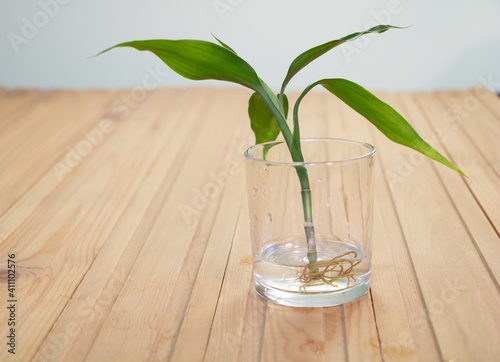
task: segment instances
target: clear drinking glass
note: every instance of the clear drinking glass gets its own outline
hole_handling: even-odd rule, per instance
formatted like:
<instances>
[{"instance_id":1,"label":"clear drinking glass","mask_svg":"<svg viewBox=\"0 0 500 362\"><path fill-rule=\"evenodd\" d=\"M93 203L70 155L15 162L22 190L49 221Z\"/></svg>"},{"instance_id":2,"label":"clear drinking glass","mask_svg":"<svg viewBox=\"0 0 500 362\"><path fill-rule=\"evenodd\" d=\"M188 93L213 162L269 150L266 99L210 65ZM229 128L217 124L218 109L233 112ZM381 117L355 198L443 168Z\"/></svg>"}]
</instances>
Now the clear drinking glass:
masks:
<instances>
[{"instance_id":1,"label":"clear drinking glass","mask_svg":"<svg viewBox=\"0 0 500 362\"><path fill-rule=\"evenodd\" d=\"M374 147L365 143L339 139L303 139L300 144L306 162L293 162L285 142L271 142L250 147L245 153L253 261L254 281L258 294L278 304L301 307L322 307L338 305L357 299L367 293L370 287L371 265ZM297 171L301 166L307 170L311 192L314 233L318 260L313 264L309 264L301 189Z\"/></svg>"}]
</instances>

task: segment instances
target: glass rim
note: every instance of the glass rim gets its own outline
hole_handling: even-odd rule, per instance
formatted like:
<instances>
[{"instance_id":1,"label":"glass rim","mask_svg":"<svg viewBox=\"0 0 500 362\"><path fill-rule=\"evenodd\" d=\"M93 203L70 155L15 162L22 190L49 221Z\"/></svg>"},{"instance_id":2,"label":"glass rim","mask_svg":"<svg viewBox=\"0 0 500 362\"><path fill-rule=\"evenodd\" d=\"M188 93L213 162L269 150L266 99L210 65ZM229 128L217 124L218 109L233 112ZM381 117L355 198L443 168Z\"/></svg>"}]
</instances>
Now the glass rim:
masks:
<instances>
[{"instance_id":1,"label":"glass rim","mask_svg":"<svg viewBox=\"0 0 500 362\"><path fill-rule=\"evenodd\" d=\"M274 161L256 157L250 154L253 149L262 148L267 145L276 145L285 143L285 140L277 140L253 145L246 149L244 153L245 158L250 161L259 163L263 163L267 165L294 166L334 165L347 163L358 162L364 159L371 158L377 153L375 147L368 143L346 139L338 138L305 138L300 140L301 143L306 142L315 142L319 141L326 142L345 143L360 146L366 148L367 152L359 156L326 161L306 161L302 162L288 161Z\"/></svg>"}]
</instances>

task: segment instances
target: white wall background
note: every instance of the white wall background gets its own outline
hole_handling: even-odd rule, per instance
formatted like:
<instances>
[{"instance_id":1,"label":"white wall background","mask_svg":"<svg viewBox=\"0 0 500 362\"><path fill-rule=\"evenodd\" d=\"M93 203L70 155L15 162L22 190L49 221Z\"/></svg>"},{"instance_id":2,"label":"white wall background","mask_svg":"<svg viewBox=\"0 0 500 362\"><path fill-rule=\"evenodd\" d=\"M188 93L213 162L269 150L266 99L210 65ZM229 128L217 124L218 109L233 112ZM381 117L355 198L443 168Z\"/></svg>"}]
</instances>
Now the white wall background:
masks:
<instances>
[{"instance_id":1,"label":"white wall background","mask_svg":"<svg viewBox=\"0 0 500 362\"><path fill-rule=\"evenodd\" d=\"M108 88L133 87L141 84L149 66L155 68L159 62L153 55L129 49L119 49L93 59L87 58L118 42L152 38L189 38L211 40L210 30L231 46L256 69L260 76L274 88L278 88L292 59L302 51L319 44L380 23L389 23L402 26L413 25L410 29L392 31L365 39L343 50L338 49L312 64L289 85L295 90L324 77L346 77L374 90L426 90L473 87L488 79L496 91L500 91L500 0L381 0L359 1L321 0L196 0L188 1L156 0L3 0L0 4L0 87L77 88ZM162 79L162 86L214 85L212 82L190 82L171 72Z\"/></svg>"}]
</instances>

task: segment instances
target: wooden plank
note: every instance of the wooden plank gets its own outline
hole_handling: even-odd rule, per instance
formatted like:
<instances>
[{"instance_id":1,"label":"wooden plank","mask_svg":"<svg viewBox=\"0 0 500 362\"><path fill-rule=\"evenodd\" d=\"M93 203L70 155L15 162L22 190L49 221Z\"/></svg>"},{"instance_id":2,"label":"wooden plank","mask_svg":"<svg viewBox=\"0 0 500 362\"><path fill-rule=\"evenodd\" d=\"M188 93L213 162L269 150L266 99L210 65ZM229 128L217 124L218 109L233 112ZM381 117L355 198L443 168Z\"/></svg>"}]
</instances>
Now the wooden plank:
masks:
<instances>
[{"instance_id":1,"label":"wooden plank","mask_svg":"<svg viewBox=\"0 0 500 362\"><path fill-rule=\"evenodd\" d=\"M253 346L259 343L262 326L257 320L256 324L246 320L247 307L249 292L255 293L252 281L252 256L249 237L248 212L244 201L240 214L223 284L218 301L204 360L209 361L232 361L239 360L239 347L250 342ZM242 340L243 329L247 323L249 328L256 328L250 332L250 340ZM247 356L242 356L244 360L253 360Z\"/></svg>"},{"instance_id":2,"label":"wooden plank","mask_svg":"<svg viewBox=\"0 0 500 362\"><path fill-rule=\"evenodd\" d=\"M381 354L380 345L375 322L370 295L369 293L367 296L350 303L344 305L346 336L347 355L349 360L360 361L366 360L373 361L381 361L382 356Z\"/></svg>"},{"instance_id":3,"label":"wooden plank","mask_svg":"<svg viewBox=\"0 0 500 362\"><path fill-rule=\"evenodd\" d=\"M4 213L13 205L41 179L45 176L57 178L57 182L67 174L62 171L58 173L56 168L59 163L65 164L68 156L68 149L74 148L78 142L89 142L87 132L95 132L95 129L109 110L108 100L112 100L111 95L99 92L92 97L87 97L88 102L82 102L82 98L71 98L67 100L57 99L66 106L65 111L60 110L56 102L54 106L56 110L47 111L29 130L23 129L17 135L9 132L9 140L13 142L9 149L14 151L4 152L5 156L1 161L4 171L0 178L0 187L3 191L0 203L0 210ZM31 140L28 145L22 146L22 140L26 138L25 133L33 133L35 129L40 131L36 139ZM62 123L54 127L47 127L47 119L58 119ZM90 136L93 142L99 143L98 138Z\"/></svg>"},{"instance_id":4,"label":"wooden plank","mask_svg":"<svg viewBox=\"0 0 500 362\"><path fill-rule=\"evenodd\" d=\"M189 152L189 148L184 141L186 136L197 137L197 123L193 117L183 118L181 109L170 106L177 102L182 103L188 101L192 95L201 94L196 92L177 92L178 96L171 93L162 92L161 99L157 98L151 117L158 115L159 123L155 128L155 137L147 139L162 150L156 154L155 147L149 150L152 154L150 159L143 160L145 167L150 167L143 182L132 200L119 219L80 285L52 328L51 335L60 335L67 336L67 343L51 352L54 359L83 359L93 342L100 325L111 308L127 277L141 249L149 230L148 226L152 226L176 177L168 170L182 167L182 162L178 156ZM40 358L50 352L53 347L52 338L47 337L38 351ZM199 102L197 107L191 108L191 113L196 113L206 104ZM161 100L167 100L165 112L160 105ZM73 333L66 333L69 328ZM179 119L184 121L177 124ZM207 97L206 102L211 99Z\"/></svg>"},{"instance_id":5,"label":"wooden plank","mask_svg":"<svg viewBox=\"0 0 500 362\"><path fill-rule=\"evenodd\" d=\"M500 122L486 107L482 102L480 98L487 97L493 97L493 94L488 93L482 97L477 96L468 92L451 91L445 92L438 92L439 99L443 102L446 109L448 109L445 118L450 124L450 129L458 128L462 128L465 137L469 138L483 158L487 160L494 171L500 178L500 145L498 141L500 138Z\"/></svg>"},{"instance_id":6,"label":"wooden plank","mask_svg":"<svg viewBox=\"0 0 500 362\"><path fill-rule=\"evenodd\" d=\"M267 301L256 293L253 281L252 279L247 295L247 301L241 338L241 342L239 347L238 360L241 361L256 361L261 360L262 348L267 307Z\"/></svg>"},{"instance_id":7,"label":"wooden plank","mask_svg":"<svg viewBox=\"0 0 500 362\"><path fill-rule=\"evenodd\" d=\"M57 126L68 119L61 117L57 119L50 118L51 114L56 114L61 111L65 111L68 118L71 110L76 104L75 92L70 91L62 91L51 94L44 94L37 99L33 104L29 104L23 107L20 111L11 113L7 118L5 132L0 133L0 150L3 151L9 149L10 153L2 152L0 160L8 159L17 152L21 152L24 150L20 146L29 147L43 139L38 137L36 133L45 132L50 135L50 130L57 130Z\"/></svg>"},{"instance_id":8,"label":"wooden plank","mask_svg":"<svg viewBox=\"0 0 500 362\"><path fill-rule=\"evenodd\" d=\"M47 215L56 214L49 223L41 221L41 225L52 225L60 219L65 220L59 212L66 212L72 223L54 240L49 227L49 234L43 232L38 234L36 238L32 236L24 237L16 243L16 248L23 257L21 266L35 262L40 266L50 263L37 278L19 306L25 310L25 317L18 327L19 331L33 348L25 352L27 357L31 358L57 318L79 283L108 234L112 229L116 220L134 192L147 170L147 164L141 163L141 147L154 130L154 120L147 126L139 122L129 123L127 127L116 127L114 132L108 135L101 145L93 150L77 170L67 179L76 181L73 186L75 191L72 197L65 196L67 209L52 213L48 207ZM62 195L55 193L45 204L50 203L53 208L58 207L57 198ZM45 255L33 251L41 247L45 248ZM63 182L66 191L73 189L68 183ZM36 231L37 227L27 226L31 232ZM17 238L17 232L11 240L15 242ZM131 170L135 170L133 175L126 175ZM43 256L48 260L43 263ZM87 178L87 182L81 183Z\"/></svg>"},{"instance_id":9,"label":"wooden plank","mask_svg":"<svg viewBox=\"0 0 500 362\"><path fill-rule=\"evenodd\" d=\"M325 361L337 362L348 361L347 342L345 332L346 328L345 323L345 314L343 305L342 306L334 307L325 308L323 312L323 329L325 348Z\"/></svg>"},{"instance_id":10,"label":"wooden plank","mask_svg":"<svg viewBox=\"0 0 500 362\"><path fill-rule=\"evenodd\" d=\"M191 240L191 246L189 252L186 256L181 270L178 277L173 283L176 293L171 295L167 303L168 307L167 312L162 318L161 329L155 339L151 354L155 358L163 359L173 354L175 345L178 341L178 335L183 323L184 316L191 302L191 295L207 251L209 241L212 233L217 211L221 208L221 197L217 197L209 202L209 204L203 212L203 216L197 224L197 228ZM218 180L222 185L226 184L227 171L231 169L230 176L231 178L243 173L243 168L235 163L241 154L246 142L241 140L241 131L248 128L240 124L230 143L228 151L224 158L224 164L218 167L222 170L212 175L217 174L222 177ZM207 178L205 186L215 180L211 176L209 181Z\"/></svg>"},{"instance_id":11,"label":"wooden plank","mask_svg":"<svg viewBox=\"0 0 500 362\"><path fill-rule=\"evenodd\" d=\"M432 138L437 138L437 133L442 134L446 139L444 143L443 148L450 157L453 162L461 167L464 172L468 175L471 181L468 185L471 190L490 221L494 226L498 234L500 230L500 188L498 187L500 180L499 176L493 171L488 162L478 150L474 146L461 127L450 129L444 128L444 122L440 122L438 126L442 129L435 128L434 134L429 136ZM446 109L429 94L416 94L414 99L420 106L424 114L434 127L437 127L437 122L443 119L446 113Z\"/></svg>"},{"instance_id":12,"label":"wooden plank","mask_svg":"<svg viewBox=\"0 0 500 362\"><path fill-rule=\"evenodd\" d=\"M119 296L97 337L88 355L88 359L103 358L129 359L143 358L149 354L154 343L157 331L161 327L161 317L167 313L168 300L174 293L171 287L183 268L183 263L188 254L194 230L187 227L183 216L177 212L171 212L184 203L190 203L196 189L202 189L206 185L209 172L216 169L227 148L219 146L226 134L232 134L236 124L233 112L241 109L242 104L238 103L237 93L230 90L222 90L215 106L229 105L224 114L203 116L204 136L197 144L192 145L196 151L185 161L188 166L179 171L177 182L172 189L172 197L167 200L139 256L140 263L135 264L125 285L125 292ZM153 281L147 289L143 288L145 280ZM143 304L144 300L155 301L154 306L150 303ZM139 350L134 347L138 344L144 347ZM132 307L136 313L128 313ZM198 175L208 175L203 178ZM221 122L214 122L217 118ZM135 328L128 328L131 324Z\"/></svg>"},{"instance_id":13,"label":"wooden plank","mask_svg":"<svg viewBox=\"0 0 500 362\"><path fill-rule=\"evenodd\" d=\"M253 284L242 163L228 182L209 197L201 197L205 187L241 156L244 146L253 143L245 113L249 93L236 90L189 89L185 90L156 90L124 121L113 120L115 129L60 181L54 176L52 166L67 155L66 144L73 148L84 138L82 131L98 123L108 111L117 92L32 91L18 90L0 92L0 121L5 126L0 133L0 162L6 171L0 177L1 200L0 215L0 252L18 254L18 358L37 361L78 360L310 360L329 361L368 360L493 360L500 351L495 339L500 329L500 288L499 185L498 157L494 152L500 125L499 100L492 93L479 98L476 90L418 94L379 95L410 119L422 135L437 140L437 148L465 170L472 181L464 180L442 165L424 160L413 152L387 140L367 122L329 94L312 93L305 98L301 114L302 136L342 137L371 142L377 147L375 183L373 278L369 295L341 307L301 309L275 305L256 295ZM467 113L459 123L446 117L458 101ZM0 334L7 333L6 313L0 315ZM77 115L73 125L65 116L69 114ZM0 350L0 359L8 359L6 350ZM5 288L6 279L0 279L0 287ZM0 269L6 270L3 258Z\"/></svg>"},{"instance_id":14,"label":"wooden plank","mask_svg":"<svg viewBox=\"0 0 500 362\"><path fill-rule=\"evenodd\" d=\"M26 91L19 92L9 91L4 93L0 100L0 124L2 128L2 132L0 135L1 138L7 133L9 128L16 125L16 118L20 118L24 114L30 111L32 106L46 97L46 92L34 91L24 90Z\"/></svg>"},{"instance_id":15,"label":"wooden plank","mask_svg":"<svg viewBox=\"0 0 500 362\"><path fill-rule=\"evenodd\" d=\"M325 361L325 343L323 333L323 310L319 308L294 308L282 306L272 303L268 303L267 308L262 350L262 361L321 361Z\"/></svg>"},{"instance_id":16,"label":"wooden plank","mask_svg":"<svg viewBox=\"0 0 500 362\"><path fill-rule=\"evenodd\" d=\"M434 337L434 332L430 324L427 310L422 300L422 292L413 266L413 262L404 236L398 218L380 162L377 160L379 167L375 177L376 187L376 194L374 220L374 241L373 268L374 274L371 291L381 346L384 359L414 359L416 353L418 360L433 361L441 361L440 352ZM392 285L386 281L392 281L398 282ZM379 153L378 159L385 156Z\"/></svg>"},{"instance_id":17,"label":"wooden plank","mask_svg":"<svg viewBox=\"0 0 500 362\"><path fill-rule=\"evenodd\" d=\"M14 213L14 215L6 220L5 218L2 218L2 228L12 222L13 225L10 225L10 229L3 229L4 235L7 236L9 231L11 232L15 230L16 232L20 233L23 231L15 225L15 216L21 217L22 212L30 214L39 205L33 201L43 201L48 195L51 191L57 187L61 189L62 193L61 197L67 198L74 194L74 190L70 187L69 190L65 190L66 184L57 179L52 170L42 179L42 189L35 188L35 192L27 195L31 197L25 199L26 202L22 204L20 209L18 213ZM23 238L21 240L23 244L18 244L11 242L5 242L1 244L1 248L10 247L13 245L20 247L24 244L37 245L39 246L39 244L29 237L27 239ZM61 205L57 204L57 202L61 202L57 198L51 202L55 201L57 205L51 205L49 206L56 210L61 208ZM62 215L66 215L71 214L70 210L75 206L73 205L68 205L68 210L64 210L64 214L63 212ZM86 162L88 163L87 159L84 159L79 166L83 166ZM78 188L78 184L74 184L68 183L76 189ZM93 151L99 150L102 145L98 145ZM74 175L72 179L77 180L78 175ZM43 215L43 213L40 215L33 215L34 218L39 217ZM90 156L95 157L94 152L90 152ZM39 225L43 228L43 226L47 222L43 222ZM57 223L52 226L57 229ZM72 148L73 148L77 145L74 144ZM25 207L30 207L26 210ZM77 170L80 168L73 168ZM63 208L67 206L64 204ZM82 174L86 175L83 171ZM65 216L61 219L64 220ZM30 229L25 226L24 228ZM48 235L53 232L52 230Z\"/></svg>"},{"instance_id":18,"label":"wooden plank","mask_svg":"<svg viewBox=\"0 0 500 362\"><path fill-rule=\"evenodd\" d=\"M413 301L414 297L409 298L402 295L407 286L399 287L403 283L409 283L416 284L414 280L409 280L408 276L414 276L413 273L400 276L395 265L395 259L391 254L391 243L389 239L391 234L396 234L401 239L400 230L394 233L385 226L384 219L389 217L398 224L396 215L387 216L388 212L379 205L375 205L374 220L374 246L373 261L374 275L372 279L371 295L376 323L380 341L380 346L384 360L394 360L401 359L409 361L417 360L417 350L415 345L421 338L413 338L412 331L416 326L412 326L408 316L415 315L415 309L420 316L424 316L425 314L418 302ZM439 356L431 333L426 333L425 338L430 342L427 350L421 351L420 358L425 357L426 361L439 360ZM413 296L418 295L418 285L411 288L417 291ZM389 282L394 280L394 286ZM405 299L411 299L406 304ZM381 190L383 185L377 189ZM404 243L403 239L400 243Z\"/></svg>"},{"instance_id":19,"label":"wooden plank","mask_svg":"<svg viewBox=\"0 0 500 362\"><path fill-rule=\"evenodd\" d=\"M467 185L463 180L439 165L433 164L434 168L438 174L441 181L462 219L472 237L473 241L481 256L497 285L497 289L500 282L500 259L496 256L500 255L500 246L499 237L478 204ZM398 97L411 114L415 114L422 119L425 117L412 99L411 94L402 94ZM431 134L431 129L427 123L421 122L420 124L423 131L427 134Z\"/></svg>"},{"instance_id":20,"label":"wooden plank","mask_svg":"<svg viewBox=\"0 0 500 362\"><path fill-rule=\"evenodd\" d=\"M404 181L391 186L391 190L401 222L429 314L443 358L449 360L459 357L468 358L489 359L498 352L493 344L484 341L491 340L491 331L500 328L500 319L492 313L486 312L487 320L480 327L476 322L478 316L459 312L477 308L488 311L500 302L498 293L492 280L483 278L487 271L470 238L429 162L425 161L408 177ZM397 172L400 162L409 159L408 151L398 148L393 150L395 157L382 159L382 164L386 171ZM380 135L374 134L382 148L388 141ZM412 121L419 115L408 114L406 109L402 111ZM428 110L431 106L429 99L422 108ZM391 97L382 97L391 103L395 103Z\"/></svg>"},{"instance_id":21,"label":"wooden plank","mask_svg":"<svg viewBox=\"0 0 500 362\"><path fill-rule=\"evenodd\" d=\"M204 359L220 294L223 280L226 270L228 259L235 233L236 227L241 210L244 187L244 175L241 173L235 177L230 179L219 210L196 280L192 290L189 303L176 339L175 348L171 356L171 361L184 361L188 360L199 361Z\"/></svg>"}]
</instances>

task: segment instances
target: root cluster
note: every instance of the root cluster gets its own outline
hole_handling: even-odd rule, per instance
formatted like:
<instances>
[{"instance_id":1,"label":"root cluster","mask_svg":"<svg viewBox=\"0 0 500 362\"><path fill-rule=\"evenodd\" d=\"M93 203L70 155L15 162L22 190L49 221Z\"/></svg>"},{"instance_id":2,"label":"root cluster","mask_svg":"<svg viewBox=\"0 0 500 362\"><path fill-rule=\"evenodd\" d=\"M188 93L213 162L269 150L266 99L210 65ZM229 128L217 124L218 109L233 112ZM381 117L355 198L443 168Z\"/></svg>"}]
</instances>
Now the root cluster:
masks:
<instances>
[{"instance_id":1,"label":"root cluster","mask_svg":"<svg viewBox=\"0 0 500 362\"><path fill-rule=\"evenodd\" d=\"M347 278L347 286L341 290L349 288L350 282L356 280L354 275L353 268L361 262L361 260L356 261L357 253L353 251L349 251L330 260L315 262L304 267L298 279L303 285L299 288L302 293L306 293L306 288L311 287L325 285L325 284L336 288L339 287L333 283L343 278ZM345 257L353 253L354 258L347 258Z\"/></svg>"}]
</instances>

